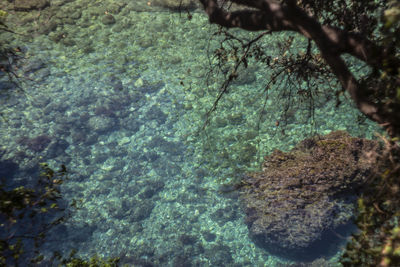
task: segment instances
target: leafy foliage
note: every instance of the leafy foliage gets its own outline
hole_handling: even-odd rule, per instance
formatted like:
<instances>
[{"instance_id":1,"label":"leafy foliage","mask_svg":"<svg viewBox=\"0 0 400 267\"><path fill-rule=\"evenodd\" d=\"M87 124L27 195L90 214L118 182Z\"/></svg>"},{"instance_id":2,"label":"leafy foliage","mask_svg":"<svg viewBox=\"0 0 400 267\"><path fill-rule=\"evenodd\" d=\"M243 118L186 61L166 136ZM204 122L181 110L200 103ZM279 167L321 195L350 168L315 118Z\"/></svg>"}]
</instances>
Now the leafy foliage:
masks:
<instances>
[{"instance_id":1,"label":"leafy foliage","mask_svg":"<svg viewBox=\"0 0 400 267\"><path fill-rule=\"evenodd\" d=\"M35 256L37 260L42 258L38 250L37 250L43 242L48 231L54 226L62 222L66 217L63 212L64 208L60 207L61 194L59 186L68 172L63 164L58 172L53 170L46 164L42 162L41 167L42 171L35 185L29 188L23 186L19 186L11 189L7 189L4 184L0 184L0 217L2 232L0 239L0 263L8 265L17 265L20 261L24 262L29 257Z\"/></svg>"},{"instance_id":2,"label":"leafy foliage","mask_svg":"<svg viewBox=\"0 0 400 267\"><path fill-rule=\"evenodd\" d=\"M379 14L377 14L386 4L382 1L370 1L348 0L325 1L321 0L301 0L297 3L315 17L319 18L321 24L326 24L342 28L350 32L358 32L365 35L372 36L379 23Z\"/></svg>"},{"instance_id":3,"label":"leafy foliage","mask_svg":"<svg viewBox=\"0 0 400 267\"><path fill-rule=\"evenodd\" d=\"M97 255L93 256L88 260L84 260L78 257L76 257L76 251L74 250L69 254L68 258L64 258L60 255L56 253L55 258L57 259L61 266L70 267L114 267L119 266L119 258L115 258L103 259L98 257Z\"/></svg>"},{"instance_id":4,"label":"leafy foliage","mask_svg":"<svg viewBox=\"0 0 400 267\"><path fill-rule=\"evenodd\" d=\"M5 21L6 18L8 14L6 11L0 10L0 27L6 28Z\"/></svg>"},{"instance_id":5,"label":"leafy foliage","mask_svg":"<svg viewBox=\"0 0 400 267\"><path fill-rule=\"evenodd\" d=\"M390 140L383 138L386 147L385 151L378 160L379 164L375 173L370 179L369 183L365 187L363 194L358 201L358 216L356 222L360 230L359 233L356 233L348 244L341 261L344 266L381 266L383 267L400 265L400 226L398 220L400 213L400 199L399 195L400 187L400 154L399 139L395 138ZM383 42L397 50L396 53L398 53L400 33L400 2L393 5L384 12L384 24L382 27L382 37ZM380 95L375 97L383 98L389 106L400 106L400 86L396 86L394 81L390 77L390 73L394 72L389 61L387 62L384 71L381 75L380 80L384 86ZM397 70L397 79L400 79L399 71Z\"/></svg>"},{"instance_id":6,"label":"leafy foliage","mask_svg":"<svg viewBox=\"0 0 400 267\"><path fill-rule=\"evenodd\" d=\"M344 266L400 266L400 227L398 220L400 213L400 199L399 195L400 189L399 181L400 173L400 147L391 140L384 139L387 147L380 157L377 169L366 185L361 196L358 201L358 215L356 223L360 231L353 235L351 242L348 243L345 253L342 257L341 262Z\"/></svg>"},{"instance_id":7,"label":"leafy foliage","mask_svg":"<svg viewBox=\"0 0 400 267\"><path fill-rule=\"evenodd\" d=\"M2 230L0 236L0 265L12 266L25 265L30 262L32 264L57 265L71 267L109 267L118 266L119 258L109 258L103 259L95 255L87 260L81 258L76 255L77 251L73 249L69 255L63 255L56 251L52 251L53 257L43 255L40 246L46 242L46 236L53 227L64 222L72 215L71 210L67 211L67 207L63 202L60 186L67 178L68 173L65 165L61 165L60 169L56 171L52 169L45 163L40 163L41 171L35 185L28 187L20 186L9 189L3 184L0 185L0 225ZM77 201L71 200L70 208L77 208Z\"/></svg>"}]
</instances>

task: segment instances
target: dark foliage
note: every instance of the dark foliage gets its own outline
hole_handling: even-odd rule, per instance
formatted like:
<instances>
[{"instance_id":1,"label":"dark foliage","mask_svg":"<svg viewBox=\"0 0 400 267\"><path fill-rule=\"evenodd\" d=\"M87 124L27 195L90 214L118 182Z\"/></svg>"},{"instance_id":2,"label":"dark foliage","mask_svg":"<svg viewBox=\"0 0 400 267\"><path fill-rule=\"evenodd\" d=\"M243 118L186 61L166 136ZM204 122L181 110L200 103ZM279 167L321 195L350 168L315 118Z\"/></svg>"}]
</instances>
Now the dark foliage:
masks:
<instances>
[{"instance_id":1,"label":"dark foliage","mask_svg":"<svg viewBox=\"0 0 400 267\"><path fill-rule=\"evenodd\" d=\"M60 190L60 186L67 177L67 172L66 168L63 164L58 171L54 171L45 163L41 163L41 169L42 171L35 184L28 188L23 186L16 187L0 184L0 224L1 228L0 241L0 266L28 266L28 264L35 266L59 266L80 267L84 266L99 267L108 267L119 266L119 258L111 258L103 259L95 255L87 260L81 258L76 255L77 251L73 249L69 255L62 255L57 250L49 251L47 255L44 255L41 247L46 241L47 234L56 226L60 225L68 219L71 215L71 208L77 208L78 202L72 200L70 206L68 207L62 197Z\"/></svg>"},{"instance_id":2,"label":"dark foliage","mask_svg":"<svg viewBox=\"0 0 400 267\"><path fill-rule=\"evenodd\" d=\"M400 187L399 183L400 171L400 147L392 141L385 139L385 150L380 156L379 163L376 167L375 173L364 186L363 195L358 201L358 215L356 223L360 231L353 235L351 242L348 243L346 250L341 260L342 266L379 266L383 267L394 266L400 266L400 228L398 222L398 218L400 214Z\"/></svg>"},{"instance_id":3,"label":"dark foliage","mask_svg":"<svg viewBox=\"0 0 400 267\"><path fill-rule=\"evenodd\" d=\"M68 172L63 164L58 172L53 170L46 164L41 164L42 172L34 185L28 188L23 186L13 187L4 183L0 184L0 218L1 226L3 230L0 236L0 263L9 266L16 266L22 263L31 261L36 262L40 262L43 257L38 250L45 240L46 234L53 226L61 223L66 217L61 199L61 195L59 187Z\"/></svg>"}]
</instances>

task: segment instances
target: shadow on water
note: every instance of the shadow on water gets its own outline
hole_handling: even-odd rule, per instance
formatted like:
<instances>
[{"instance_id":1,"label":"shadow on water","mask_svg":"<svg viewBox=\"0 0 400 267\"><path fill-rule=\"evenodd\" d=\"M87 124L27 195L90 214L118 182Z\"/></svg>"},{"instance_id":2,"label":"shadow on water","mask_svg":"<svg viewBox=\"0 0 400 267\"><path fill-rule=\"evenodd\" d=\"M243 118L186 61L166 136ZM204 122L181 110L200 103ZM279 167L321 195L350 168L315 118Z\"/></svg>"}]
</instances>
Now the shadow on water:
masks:
<instances>
[{"instance_id":1,"label":"shadow on water","mask_svg":"<svg viewBox=\"0 0 400 267\"><path fill-rule=\"evenodd\" d=\"M282 258L297 262L311 262L319 258L331 258L337 254L346 243L351 234L357 231L357 227L352 223L347 223L349 224L340 226L333 231L332 230L326 231L321 235L321 239L315 241L305 248L300 248L290 249L274 246L268 246L265 241L263 237L257 236L252 236L252 240L254 241L257 246L266 250L270 253L281 258Z\"/></svg>"},{"instance_id":2,"label":"shadow on water","mask_svg":"<svg viewBox=\"0 0 400 267\"><path fill-rule=\"evenodd\" d=\"M7 177L11 177L11 178L18 172L19 168L18 164L13 161L9 159L4 159L6 160L0 160L0 182L3 182L3 179L6 179ZM2 154L1 150L0 152L0 156Z\"/></svg>"},{"instance_id":3,"label":"shadow on water","mask_svg":"<svg viewBox=\"0 0 400 267\"><path fill-rule=\"evenodd\" d=\"M19 162L17 158L5 158L7 151L0 151L0 224L2 225L0 233L0 265L5 264L4 266L16 266L30 262L35 259L41 259L41 253L47 253L41 246L48 241L48 232L56 226L60 226L64 220L69 215L65 212L68 204L62 197L59 186L66 177L67 171L64 165L58 170L53 170L44 163L39 164L35 167L26 168L16 162ZM56 248L52 247L49 253L53 252Z\"/></svg>"}]
</instances>

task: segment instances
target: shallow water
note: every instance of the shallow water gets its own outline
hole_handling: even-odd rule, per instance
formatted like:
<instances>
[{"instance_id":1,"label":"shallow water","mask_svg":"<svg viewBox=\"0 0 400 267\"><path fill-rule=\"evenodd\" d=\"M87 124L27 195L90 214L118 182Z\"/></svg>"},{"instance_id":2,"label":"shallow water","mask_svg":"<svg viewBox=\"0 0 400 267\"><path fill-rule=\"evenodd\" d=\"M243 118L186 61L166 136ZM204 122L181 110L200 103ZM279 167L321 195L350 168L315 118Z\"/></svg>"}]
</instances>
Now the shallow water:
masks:
<instances>
[{"instance_id":1,"label":"shallow water","mask_svg":"<svg viewBox=\"0 0 400 267\"><path fill-rule=\"evenodd\" d=\"M3 155L2 160L11 160L19 165L19 171L13 172L13 180L23 184L27 174L40 162L46 162L54 168L65 163L70 174L62 187L63 198L81 200L80 207L67 222L49 234L49 240L44 246L44 251L56 248L66 254L75 247L83 258L96 254L103 256L119 256L128 264L163 266L276 266L280 263L291 262L272 255L255 245L249 238L242 211L235 192L227 194L220 191L221 183L235 180L247 171L258 169L262 156L274 149L288 150L312 132L324 134L336 129L347 130L353 135L371 138L376 129L369 123L358 124L359 113L345 101L339 109L335 109L335 101L322 101L315 111L315 124L307 122L308 110L305 106L294 110L284 129L276 126L282 112L280 103L272 97L279 95L278 91L271 91L264 117L259 116L265 98L263 91L266 81L265 71L257 64L244 82L238 82L214 112L209 126L203 129L207 111L211 108L222 80L219 76L208 77L209 53L218 45L218 38L210 37L218 28L209 25L205 16L200 12L194 12L191 21L183 14L160 8L150 8L140 1L138 5L128 1L115 2L122 7L113 13L116 23L104 24L104 13L114 1L72 1L54 9L55 14L68 14L75 17L73 24L60 24L56 30L47 34L31 33L35 38L18 37L12 42L24 45L25 57L21 70L23 92L12 90L1 98L2 112L6 122L1 122L0 132ZM33 139L44 135L49 141L41 146L29 147L23 139ZM11 23L15 23L22 14L11 14ZM20 32L34 25L15 26ZM333 265L339 254L331 255ZM57 34L64 34L56 43ZM41 18L36 23L45 23L45 19Z\"/></svg>"}]
</instances>

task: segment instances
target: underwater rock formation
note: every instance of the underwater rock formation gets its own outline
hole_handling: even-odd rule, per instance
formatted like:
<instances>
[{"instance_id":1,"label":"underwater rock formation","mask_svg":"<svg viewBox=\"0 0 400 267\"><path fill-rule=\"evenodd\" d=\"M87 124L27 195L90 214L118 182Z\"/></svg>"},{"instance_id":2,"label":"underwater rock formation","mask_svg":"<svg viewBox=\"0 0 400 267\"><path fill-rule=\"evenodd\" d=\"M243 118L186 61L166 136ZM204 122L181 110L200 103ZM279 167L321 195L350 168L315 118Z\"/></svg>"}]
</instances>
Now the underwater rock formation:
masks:
<instances>
[{"instance_id":1,"label":"underwater rock formation","mask_svg":"<svg viewBox=\"0 0 400 267\"><path fill-rule=\"evenodd\" d=\"M18 143L25 146L30 150L38 153L44 151L51 142L51 138L49 136L45 135L40 135L33 138L29 138L25 136L24 136L18 139Z\"/></svg>"},{"instance_id":2,"label":"underwater rock formation","mask_svg":"<svg viewBox=\"0 0 400 267\"><path fill-rule=\"evenodd\" d=\"M114 129L116 125L116 121L113 118L104 116L94 116L90 118L88 122L88 125L91 130L91 131L95 132L99 134L103 134L107 132L109 132Z\"/></svg>"},{"instance_id":3,"label":"underwater rock formation","mask_svg":"<svg viewBox=\"0 0 400 267\"><path fill-rule=\"evenodd\" d=\"M244 177L241 189L240 196L246 215L246 223L249 229L250 235L254 241L271 252L284 256L294 257L322 253L330 249L328 243L333 243L332 234L350 223L352 218L356 193L364 183L376 159L377 141L350 137L346 132L338 131L324 136L319 136L304 140L289 152L275 151L270 155L265 157L262 172L250 174Z\"/></svg>"},{"instance_id":4,"label":"underwater rock formation","mask_svg":"<svg viewBox=\"0 0 400 267\"><path fill-rule=\"evenodd\" d=\"M161 6L164 7L175 10L182 9L194 9L192 8L196 7L196 1L194 0L153 0L155 1L151 1L151 3L157 6Z\"/></svg>"},{"instance_id":5,"label":"underwater rock formation","mask_svg":"<svg viewBox=\"0 0 400 267\"><path fill-rule=\"evenodd\" d=\"M15 0L14 3L14 9L20 11L26 11L36 9L42 9L50 5L50 4L49 0Z\"/></svg>"}]
</instances>

